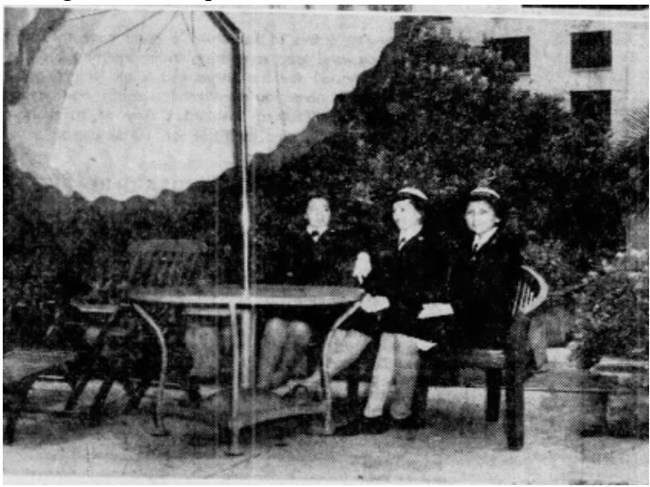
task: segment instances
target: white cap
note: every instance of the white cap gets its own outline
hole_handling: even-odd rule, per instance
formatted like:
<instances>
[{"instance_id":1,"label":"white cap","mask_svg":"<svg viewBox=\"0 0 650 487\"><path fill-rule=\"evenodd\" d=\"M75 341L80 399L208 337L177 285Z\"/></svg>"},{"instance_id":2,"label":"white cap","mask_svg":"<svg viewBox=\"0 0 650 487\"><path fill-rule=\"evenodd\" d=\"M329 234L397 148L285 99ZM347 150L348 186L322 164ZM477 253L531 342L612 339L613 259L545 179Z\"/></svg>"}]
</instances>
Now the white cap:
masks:
<instances>
[{"instance_id":1,"label":"white cap","mask_svg":"<svg viewBox=\"0 0 650 487\"><path fill-rule=\"evenodd\" d=\"M495 191L489 188L485 187L478 187L471 191L470 195L473 196L489 196L496 199L500 199L500 195Z\"/></svg>"},{"instance_id":2,"label":"white cap","mask_svg":"<svg viewBox=\"0 0 650 487\"><path fill-rule=\"evenodd\" d=\"M416 188L412 187L406 187L399 190L397 194L406 194L417 197L418 198L424 201L428 201L428 199L426 195L420 190Z\"/></svg>"}]
</instances>

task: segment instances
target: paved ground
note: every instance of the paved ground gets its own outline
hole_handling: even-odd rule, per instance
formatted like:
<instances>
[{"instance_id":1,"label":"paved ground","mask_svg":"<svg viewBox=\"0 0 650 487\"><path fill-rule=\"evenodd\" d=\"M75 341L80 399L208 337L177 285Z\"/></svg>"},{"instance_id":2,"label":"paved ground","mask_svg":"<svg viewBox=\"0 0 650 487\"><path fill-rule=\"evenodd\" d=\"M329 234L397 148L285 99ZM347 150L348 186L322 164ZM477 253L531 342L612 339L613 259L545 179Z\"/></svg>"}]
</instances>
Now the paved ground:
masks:
<instances>
[{"instance_id":1,"label":"paved ground","mask_svg":"<svg viewBox=\"0 0 650 487\"><path fill-rule=\"evenodd\" d=\"M77 420L24 420L19 427L17 442L3 451L5 482L15 480L17 476L37 476L36 482L63 482L71 476L77 481L84 477L111 479L115 482L191 479L219 479L244 482L298 481L317 482L411 482L441 484L648 484L648 439L623 439L604 436L582 437L578 432L585 420L587 394L574 392L571 386L578 384L571 374L571 367L551 361L544 372L531 380L526 395L526 447L520 452L507 451L501 423L488 425L483 420L483 390L478 388L430 388L427 427L414 433L391 431L379 436L321 437L308 434L309 420L293 420L288 424L289 437L283 442L278 441L274 426L259 426L246 440L249 452L241 457L225 457L223 445L216 446L211 428L180 420L169 421L172 436L164 438L151 437L149 417L143 414L113 415L99 428L88 428Z\"/></svg>"}]
</instances>

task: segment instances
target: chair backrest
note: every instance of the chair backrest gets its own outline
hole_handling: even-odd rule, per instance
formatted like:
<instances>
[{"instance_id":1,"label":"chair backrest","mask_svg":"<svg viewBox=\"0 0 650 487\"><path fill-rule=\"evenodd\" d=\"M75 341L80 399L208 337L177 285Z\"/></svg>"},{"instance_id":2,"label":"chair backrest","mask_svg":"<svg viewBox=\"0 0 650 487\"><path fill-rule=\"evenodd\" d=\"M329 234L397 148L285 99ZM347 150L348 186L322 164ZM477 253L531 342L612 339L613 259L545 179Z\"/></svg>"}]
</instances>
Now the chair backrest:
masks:
<instances>
[{"instance_id":1,"label":"chair backrest","mask_svg":"<svg viewBox=\"0 0 650 487\"><path fill-rule=\"evenodd\" d=\"M147 287L166 287L190 285L197 282L203 272L203 254L208 250L204 243L191 240L170 240L155 239L143 241L136 241L129 245L129 253L131 257L131 262L129 270L129 285Z\"/></svg>"},{"instance_id":2,"label":"chair backrest","mask_svg":"<svg viewBox=\"0 0 650 487\"><path fill-rule=\"evenodd\" d=\"M528 266L521 266L522 274L517 289L512 311L514 316L518 311L524 314L529 314L540 306L547 298L549 289L548 285L542 277L538 273Z\"/></svg>"}]
</instances>

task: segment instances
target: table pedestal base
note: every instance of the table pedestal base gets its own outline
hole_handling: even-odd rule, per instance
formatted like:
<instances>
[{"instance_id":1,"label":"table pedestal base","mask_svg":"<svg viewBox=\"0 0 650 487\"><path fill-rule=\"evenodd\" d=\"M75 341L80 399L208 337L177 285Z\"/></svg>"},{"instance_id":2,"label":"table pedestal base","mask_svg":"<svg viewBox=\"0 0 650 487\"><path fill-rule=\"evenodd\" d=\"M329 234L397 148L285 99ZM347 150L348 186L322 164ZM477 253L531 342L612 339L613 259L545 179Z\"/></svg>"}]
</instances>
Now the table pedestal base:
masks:
<instances>
[{"instance_id":1,"label":"table pedestal base","mask_svg":"<svg viewBox=\"0 0 650 487\"><path fill-rule=\"evenodd\" d=\"M181 399L172 399L171 394L165 396L164 409L166 417L173 417L195 421L212 426L217 429L221 426L226 428L231 432L230 445L227 451L227 455L240 455L244 453L240 443L240 431L244 428L278 419L299 416L320 416L321 424L310 429L314 434L325 435L331 435L333 431L330 400L307 400L285 399L271 393L246 390L240 392L240 400L239 409L234 415L230 405L231 389L224 387L217 392L201 399L198 403L191 404ZM155 411L157 405L153 397L147 396L142 404L143 408ZM169 434L166 428L158 426L154 430L154 436L165 436Z\"/></svg>"}]
</instances>

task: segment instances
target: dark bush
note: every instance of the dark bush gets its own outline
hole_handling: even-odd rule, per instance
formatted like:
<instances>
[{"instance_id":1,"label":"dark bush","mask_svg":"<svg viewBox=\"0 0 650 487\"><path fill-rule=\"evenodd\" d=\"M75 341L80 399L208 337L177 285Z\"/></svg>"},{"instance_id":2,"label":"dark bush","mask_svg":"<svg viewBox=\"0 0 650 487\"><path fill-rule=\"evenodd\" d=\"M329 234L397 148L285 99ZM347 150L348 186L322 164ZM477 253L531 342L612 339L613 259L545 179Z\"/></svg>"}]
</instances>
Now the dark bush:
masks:
<instances>
[{"instance_id":1,"label":"dark bush","mask_svg":"<svg viewBox=\"0 0 650 487\"><path fill-rule=\"evenodd\" d=\"M577 122L555 99L513 90L516 76L511 65L503 62L494 52L445 37L436 37L428 19L412 17L398 23L395 39L384 50L376 66L361 75L354 91L337 97L330 117L335 126L328 136L298 156L284 154L282 167L258 165L251 169L253 200L253 279L259 281L272 280L279 237L291 225L300 223L308 196L314 192L326 193L332 200L337 224L350 233L349 248L391 237L394 230L387 202L394 191L406 184L415 184L431 196L432 210L429 219L453 239L462 231L462 197L480 181L486 181L507 196L514 209L512 225L520 230L535 229L538 242L561 242L563 255L572 255L578 270L592 264L593 256L604 249L615 250L623 243L621 191L626 190L626 178L637 177L608 157L608 139L597 124ZM20 326L35 327L39 332L48 319L42 303L62 302L86 286L108 289L125 279L128 242L148 238L195 238L208 243L211 277L223 281L242 282L239 178L231 171L216 182L199 183L180 194L165 192L153 201L137 197L122 203L100 200L91 204L78 197L65 198L54 188L46 188L16 169L4 125L4 249L5 329L18 326L8 322L17 307L28 311ZM553 281L568 282L561 264L550 263ZM4 85L20 88L24 84L8 78ZM18 97L5 97L5 123L7 105Z\"/></svg>"}]
</instances>

